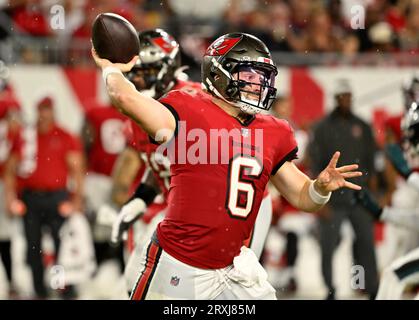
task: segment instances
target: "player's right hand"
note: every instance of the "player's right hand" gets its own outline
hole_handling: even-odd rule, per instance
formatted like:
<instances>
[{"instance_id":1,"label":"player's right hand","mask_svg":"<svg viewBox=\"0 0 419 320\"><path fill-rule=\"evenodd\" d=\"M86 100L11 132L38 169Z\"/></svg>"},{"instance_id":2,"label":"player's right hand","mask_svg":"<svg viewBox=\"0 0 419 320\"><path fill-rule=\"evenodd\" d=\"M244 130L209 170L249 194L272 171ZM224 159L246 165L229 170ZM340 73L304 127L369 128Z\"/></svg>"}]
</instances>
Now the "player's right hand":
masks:
<instances>
[{"instance_id":1,"label":"player's right hand","mask_svg":"<svg viewBox=\"0 0 419 320\"><path fill-rule=\"evenodd\" d=\"M139 198L135 198L122 207L115 222L114 222L112 226L111 241L112 244L117 244L125 238L126 231L130 228L129 227L143 215L147 208L145 202Z\"/></svg>"},{"instance_id":2,"label":"player's right hand","mask_svg":"<svg viewBox=\"0 0 419 320\"><path fill-rule=\"evenodd\" d=\"M95 50L92 45L91 53L94 60L96 64L99 68L103 69L107 67L113 67L118 68L122 72L126 72L130 71L137 61L139 56L137 55L132 58L131 61L125 64L123 63L113 63L107 59L100 58L97 54Z\"/></svg>"},{"instance_id":3,"label":"player's right hand","mask_svg":"<svg viewBox=\"0 0 419 320\"><path fill-rule=\"evenodd\" d=\"M356 203L360 204L363 207L372 215L375 220L379 220L383 210L382 208L376 200L372 195L367 189L363 189L354 192L354 196Z\"/></svg>"},{"instance_id":4,"label":"player's right hand","mask_svg":"<svg viewBox=\"0 0 419 320\"><path fill-rule=\"evenodd\" d=\"M397 143L393 143L391 144L387 144L385 147L385 153L387 157L394 167L398 173L407 179L412 172L412 171L405 158L404 157L403 151L399 144L395 144Z\"/></svg>"}]
</instances>

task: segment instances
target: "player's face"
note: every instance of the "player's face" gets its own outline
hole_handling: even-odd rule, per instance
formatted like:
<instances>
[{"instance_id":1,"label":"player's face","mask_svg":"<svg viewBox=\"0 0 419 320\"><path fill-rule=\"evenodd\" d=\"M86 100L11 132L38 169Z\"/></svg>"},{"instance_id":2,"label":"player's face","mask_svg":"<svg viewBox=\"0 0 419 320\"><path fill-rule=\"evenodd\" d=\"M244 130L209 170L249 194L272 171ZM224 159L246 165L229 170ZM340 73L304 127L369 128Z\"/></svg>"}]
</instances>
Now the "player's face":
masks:
<instances>
[{"instance_id":1,"label":"player's face","mask_svg":"<svg viewBox=\"0 0 419 320\"><path fill-rule=\"evenodd\" d=\"M237 72L233 74L234 79L240 81L241 100L249 100L257 103L265 99L267 93L264 87L272 85L272 81L269 72L262 70L250 67L244 67Z\"/></svg>"},{"instance_id":2,"label":"player's face","mask_svg":"<svg viewBox=\"0 0 419 320\"><path fill-rule=\"evenodd\" d=\"M343 111L348 112L350 111L352 104L352 94L348 92L349 93L343 93L336 96L337 103L338 105Z\"/></svg>"},{"instance_id":3,"label":"player's face","mask_svg":"<svg viewBox=\"0 0 419 320\"><path fill-rule=\"evenodd\" d=\"M133 72L131 76L131 80L134 84L136 88L136 89L140 91L149 89L154 85L157 80L158 75L160 71L160 69L156 68L139 68L134 71Z\"/></svg>"},{"instance_id":4,"label":"player's face","mask_svg":"<svg viewBox=\"0 0 419 320\"><path fill-rule=\"evenodd\" d=\"M41 105L38 109L38 123L41 125L45 125L47 126L53 123L54 121L54 112L52 107L42 106Z\"/></svg>"}]
</instances>

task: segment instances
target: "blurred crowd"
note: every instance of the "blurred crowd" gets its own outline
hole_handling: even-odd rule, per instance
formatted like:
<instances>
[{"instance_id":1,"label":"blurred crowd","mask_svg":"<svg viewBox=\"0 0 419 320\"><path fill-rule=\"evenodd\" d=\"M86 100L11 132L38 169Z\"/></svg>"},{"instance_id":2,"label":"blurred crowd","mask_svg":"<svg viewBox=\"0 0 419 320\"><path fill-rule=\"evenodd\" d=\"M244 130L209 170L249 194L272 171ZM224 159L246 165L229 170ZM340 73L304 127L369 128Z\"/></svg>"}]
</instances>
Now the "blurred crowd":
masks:
<instances>
[{"instance_id":1,"label":"blurred crowd","mask_svg":"<svg viewBox=\"0 0 419 320\"><path fill-rule=\"evenodd\" d=\"M239 31L252 33L260 38L274 51L306 53L341 53L349 57L357 53L372 52L417 54L419 49L419 0L220 0L204 2L189 0L121 0L117 1L79 0L75 1L63 0L16 0L5 1L0 10L0 39L6 40L17 35L28 36L32 38L47 38L53 41L41 46L44 50L54 46L70 52L66 62L80 61L79 56L88 53L92 22L100 12L113 12L124 16L139 30L161 27L169 30L179 41L187 56L199 62L204 50L215 37L230 31ZM56 62L52 57L42 58L37 56L32 44L31 49L21 48L21 61L30 62ZM51 18L63 12L65 24L63 28L51 28ZM52 6L62 5L63 11Z\"/></svg>"}]
</instances>

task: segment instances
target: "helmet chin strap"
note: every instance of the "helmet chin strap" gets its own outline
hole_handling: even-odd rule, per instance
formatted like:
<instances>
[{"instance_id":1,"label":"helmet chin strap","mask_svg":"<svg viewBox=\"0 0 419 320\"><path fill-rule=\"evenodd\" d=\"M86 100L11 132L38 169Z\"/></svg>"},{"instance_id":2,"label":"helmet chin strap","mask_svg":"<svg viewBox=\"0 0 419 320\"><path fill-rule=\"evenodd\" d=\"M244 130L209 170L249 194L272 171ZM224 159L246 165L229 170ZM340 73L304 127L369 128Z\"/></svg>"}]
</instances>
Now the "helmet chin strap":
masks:
<instances>
[{"instance_id":1,"label":"helmet chin strap","mask_svg":"<svg viewBox=\"0 0 419 320\"><path fill-rule=\"evenodd\" d=\"M235 102L234 105L239 108L240 108L241 111L247 114L252 115L260 113L263 110L255 107L242 102Z\"/></svg>"}]
</instances>

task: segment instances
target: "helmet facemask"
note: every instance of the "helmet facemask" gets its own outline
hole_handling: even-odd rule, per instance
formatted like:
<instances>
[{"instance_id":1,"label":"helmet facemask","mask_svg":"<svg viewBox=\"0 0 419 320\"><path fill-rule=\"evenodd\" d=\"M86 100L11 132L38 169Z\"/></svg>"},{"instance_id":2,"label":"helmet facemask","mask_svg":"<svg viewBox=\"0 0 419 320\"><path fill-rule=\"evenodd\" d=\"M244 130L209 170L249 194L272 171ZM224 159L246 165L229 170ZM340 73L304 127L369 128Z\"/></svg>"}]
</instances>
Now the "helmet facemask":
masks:
<instances>
[{"instance_id":1,"label":"helmet facemask","mask_svg":"<svg viewBox=\"0 0 419 320\"><path fill-rule=\"evenodd\" d=\"M211 91L217 96L232 105L239 108L243 112L249 114L255 114L269 110L276 96L275 79L277 73L277 69L273 64L251 61L242 62L230 59L223 64L225 68L214 60L214 67L218 69L213 74L213 81L207 78L206 83ZM217 90L221 83L225 84L225 90Z\"/></svg>"},{"instance_id":2,"label":"helmet facemask","mask_svg":"<svg viewBox=\"0 0 419 320\"><path fill-rule=\"evenodd\" d=\"M232 104L240 108L244 112L250 114L255 114L269 109L276 95L275 83L276 69L271 65L259 63L243 63L239 62L234 68L231 73L232 78L226 91Z\"/></svg>"},{"instance_id":3,"label":"helmet facemask","mask_svg":"<svg viewBox=\"0 0 419 320\"><path fill-rule=\"evenodd\" d=\"M168 71L169 67L165 62L159 61L158 62L147 64L140 64L136 66L128 73L127 77L135 86L138 91L152 98L157 99L161 97L165 93L173 87L175 81L171 81L168 79ZM169 75L172 77L172 74Z\"/></svg>"},{"instance_id":4,"label":"helmet facemask","mask_svg":"<svg viewBox=\"0 0 419 320\"><path fill-rule=\"evenodd\" d=\"M136 89L143 94L153 98L158 99L171 90L176 83L176 74L178 69L181 68L180 59L179 44L166 32L160 29L145 31L139 34L140 44L139 58L131 71L127 74L127 78L135 85Z\"/></svg>"}]
</instances>

